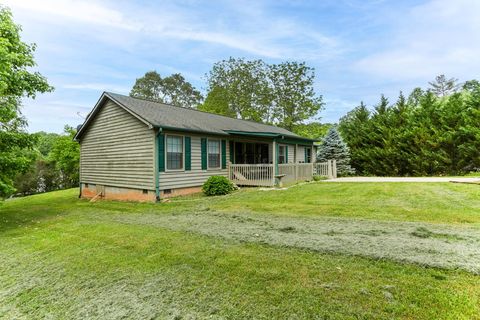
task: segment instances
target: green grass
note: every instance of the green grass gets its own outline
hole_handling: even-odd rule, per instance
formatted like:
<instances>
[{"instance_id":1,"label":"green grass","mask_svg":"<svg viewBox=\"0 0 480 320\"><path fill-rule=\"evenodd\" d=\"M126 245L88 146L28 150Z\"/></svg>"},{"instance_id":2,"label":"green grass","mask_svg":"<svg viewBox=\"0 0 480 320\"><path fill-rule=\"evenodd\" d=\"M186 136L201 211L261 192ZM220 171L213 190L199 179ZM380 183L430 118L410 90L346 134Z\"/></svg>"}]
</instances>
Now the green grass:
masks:
<instances>
[{"instance_id":1,"label":"green grass","mask_svg":"<svg viewBox=\"0 0 480 320\"><path fill-rule=\"evenodd\" d=\"M319 253L258 243L245 243L162 228L158 226L120 223L112 218L120 215L138 217L144 214L181 214L185 212L248 212L252 214L273 213L286 216L335 216L385 220L426 221L438 223L475 224L479 223L480 201L477 186L446 184L336 184L316 183L279 191L244 190L226 197L210 198L195 196L174 199L171 203L151 204L104 202L91 203L76 198L78 190L61 191L8 201L0 205L0 318L58 318L62 319L175 318L265 318L366 319L480 319L480 277L461 271L436 269L358 257Z\"/></svg>"},{"instance_id":2,"label":"green grass","mask_svg":"<svg viewBox=\"0 0 480 320\"><path fill-rule=\"evenodd\" d=\"M255 189L246 189L233 197L213 202L209 208L226 212L237 211L257 213L270 213L295 216L331 216L402 221L418 221L438 223L480 223L480 186L474 185L447 183L313 183L294 187L286 190L260 192Z\"/></svg>"}]
</instances>

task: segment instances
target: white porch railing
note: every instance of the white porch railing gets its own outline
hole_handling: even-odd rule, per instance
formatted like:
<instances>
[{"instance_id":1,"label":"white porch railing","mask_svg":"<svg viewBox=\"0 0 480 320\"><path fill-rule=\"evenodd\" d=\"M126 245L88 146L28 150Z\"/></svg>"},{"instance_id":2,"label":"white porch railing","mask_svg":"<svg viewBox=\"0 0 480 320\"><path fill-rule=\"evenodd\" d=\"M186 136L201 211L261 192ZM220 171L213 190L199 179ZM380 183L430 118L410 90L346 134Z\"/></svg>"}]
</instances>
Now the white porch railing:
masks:
<instances>
[{"instance_id":1,"label":"white porch railing","mask_svg":"<svg viewBox=\"0 0 480 320\"><path fill-rule=\"evenodd\" d=\"M327 162L317 163L314 164L314 175L322 176L326 177L330 179L335 178L337 178L336 160L328 160Z\"/></svg>"},{"instance_id":2,"label":"white porch railing","mask_svg":"<svg viewBox=\"0 0 480 320\"><path fill-rule=\"evenodd\" d=\"M233 182L238 185L249 186L273 186L275 182L274 173L274 169L273 164L228 164L228 173L229 179Z\"/></svg>"},{"instance_id":3,"label":"white porch railing","mask_svg":"<svg viewBox=\"0 0 480 320\"><path fill-rule=\"evenodd\" d=\"M231 181L238 185L245 186L273 186L276 184L275 169L273 164L233 164L229 163L227 168L228 172L228 176ZM330 160L323 163L298 163L278 164L278 176L282 176L281 179L282 183L291 184L300 181L307 181L312 180L314 175L324 176L328 178L336 178L336 160Z\"/></svg>"},{"instance_id":4,"label":"white porch railing","mask_svg":"<svg viewBox=\"0 0 480 320\"><path fill-rule=\"evenodd\" d=\"M281 180L285 183L293 183L299 181L307 181L313 179L314 172L314 168L315 164L311 163L290 163L286 164L278 164L278 175L285 175Z\"/></svg>"}]
</instances>

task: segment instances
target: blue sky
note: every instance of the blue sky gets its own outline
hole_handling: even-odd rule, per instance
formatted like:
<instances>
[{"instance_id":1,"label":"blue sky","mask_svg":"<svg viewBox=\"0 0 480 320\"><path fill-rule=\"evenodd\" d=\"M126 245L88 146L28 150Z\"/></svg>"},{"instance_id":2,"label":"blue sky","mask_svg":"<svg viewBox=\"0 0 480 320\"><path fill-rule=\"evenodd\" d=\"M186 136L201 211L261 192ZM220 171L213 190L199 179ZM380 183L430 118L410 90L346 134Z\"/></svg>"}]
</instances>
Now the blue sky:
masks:
<instances>
[{"instance_id":1,"label":"blue sky","mask_svg":"<svg viewBox=\"0 0 480 320\"><path fill-rule=\"evenodd\" d=\"M231 57L259 58L271 63L287 60L304 61L316 69L316 91L323 95L327 107L319 115L324 122L334 122L362 101L371 106L377 102L381 93L394 100L400 91L408 92L416 86L426 87L428 82L441 72L464 81L478 77L480 69L480 0L385 1L379 0L339 0L297 1L293 0L251 1L153 1L97 0L83 1L63 0L5 0L1 2L12 9L15 21L23 26L23 40L37 43L36 58L39 70L55 88L54 92L38 96L36 100L24 100L23 112L29 122L29 131L61 132L64 124L77 125L82 121L104 90L127 94L137 78L150 70L156 70L164 76L178 71L203 92L205 84L203 78L214 62Z\"/></svg>"}]
</instances>

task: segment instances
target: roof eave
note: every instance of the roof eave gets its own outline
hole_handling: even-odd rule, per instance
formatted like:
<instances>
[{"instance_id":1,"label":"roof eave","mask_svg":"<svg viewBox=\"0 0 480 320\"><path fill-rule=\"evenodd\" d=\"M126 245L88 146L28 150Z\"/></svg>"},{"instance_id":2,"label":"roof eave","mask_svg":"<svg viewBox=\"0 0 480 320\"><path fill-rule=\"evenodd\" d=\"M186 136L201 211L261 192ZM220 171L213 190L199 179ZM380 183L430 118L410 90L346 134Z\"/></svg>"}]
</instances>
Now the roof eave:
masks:
<instances>
[{"instance_id":1,"label":"roof eave","mask_svg":"<svg viewBox=\"0 0 480 320\"><path fill-rule=\"evenodd\" d=\"M255 137L264 137L279 138L282 140L296 140L301 142L305 142L307 141L313 143L319 141L317 140L303 137L294 135L280 133L266 132L252 132L248 131L228 130L223 130L226 132L233 135L241 135Z\"/></svg>"},{"instance_id":2,"label":"roof eave","mask_svg":"<svg viewBox=\"0 0 480 320\"><path fill-rule=\"evenodd\" d=\"M222 133L209 131L193 129L184 128L167 126L161 125L153 125L153 127L158 129L165 130L173 131L186 132L197 133L202 134L206 134L224 136L228 136L228 134L226 133Z\"/></svg>"}]
</instances>

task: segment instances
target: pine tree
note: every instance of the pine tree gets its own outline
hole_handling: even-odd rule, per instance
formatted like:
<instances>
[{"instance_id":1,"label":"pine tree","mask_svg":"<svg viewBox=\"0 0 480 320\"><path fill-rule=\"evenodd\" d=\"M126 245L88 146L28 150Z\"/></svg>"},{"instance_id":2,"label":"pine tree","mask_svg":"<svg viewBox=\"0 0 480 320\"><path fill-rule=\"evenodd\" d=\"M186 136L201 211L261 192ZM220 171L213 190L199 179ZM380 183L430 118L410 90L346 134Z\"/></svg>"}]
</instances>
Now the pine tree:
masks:
<instances>
[{"instance_id":1,"label":"pine tree","mask_svg":"<svg viewBox=\"0 0 480 320\"><path fill-rule=\"evenodd\" d=\"M354 173L354 169L350 165L350 155L349 148L343 140L335 126L330 128L318 149L317 162L324 162L328 160L336 160L337 170L338 175L341 176L350 175Z\"/></svg>"},{"instance_id":2,"label":"pine tree","mask_svg":"<svg viewBox=\"0 0 480 320\"><path fill-rule=\"evenodd\" d=\"M458 79L454 78L447 79L443 74L436 77L435 81L429 82L431 88L430 90L435 94L440 97L444 97L452 94L456 92L457 92L460 87L458 83Z\"/></svg>"}]
</instances>

